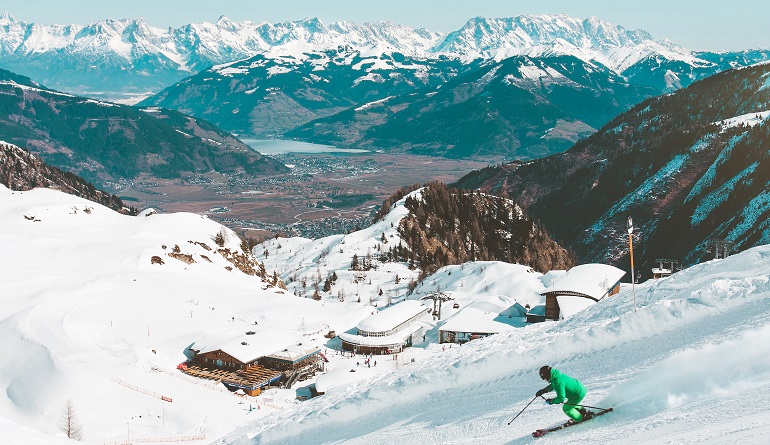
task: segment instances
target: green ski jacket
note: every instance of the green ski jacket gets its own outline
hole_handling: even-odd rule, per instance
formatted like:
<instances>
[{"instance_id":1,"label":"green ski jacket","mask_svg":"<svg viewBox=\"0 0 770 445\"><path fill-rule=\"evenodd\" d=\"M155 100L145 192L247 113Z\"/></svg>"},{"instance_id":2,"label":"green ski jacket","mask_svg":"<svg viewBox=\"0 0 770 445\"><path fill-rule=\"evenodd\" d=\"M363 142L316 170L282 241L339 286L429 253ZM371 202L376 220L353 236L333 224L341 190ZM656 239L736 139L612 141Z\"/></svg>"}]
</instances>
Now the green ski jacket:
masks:
<instances>
[{"instance_id":1,"label":"green ski jacket","mask_svg":"<svg viewBox=\"0 0 770 445\"><path fill-rule=\"evenodd\" d=\"M582 399L586 394L586 389L578 380L563 373L556 369L552 369L551 372L550 384L545 388L546 392L553 391L556 393L556 397L552 401L553 404L559 404L563 402L567 399Z\"/></svg>"}]
</instances>

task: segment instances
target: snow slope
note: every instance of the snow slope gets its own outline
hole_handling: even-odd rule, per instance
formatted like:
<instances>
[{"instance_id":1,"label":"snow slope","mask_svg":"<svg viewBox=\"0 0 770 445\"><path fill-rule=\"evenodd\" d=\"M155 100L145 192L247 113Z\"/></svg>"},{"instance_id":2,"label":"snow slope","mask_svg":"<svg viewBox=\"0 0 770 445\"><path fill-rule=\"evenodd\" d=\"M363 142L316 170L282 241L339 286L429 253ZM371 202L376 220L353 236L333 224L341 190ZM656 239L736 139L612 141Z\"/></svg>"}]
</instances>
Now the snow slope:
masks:
<instances>
[{"instance_id":1,"label":"snow slope","mask_svg":"<svg viewBox=\"0 0 770 445\"><path fill-rule=\"evenodd\" d=\"M541 304L540 292L564 272L535 273L523 266L494 262L479 262L443 268L416 287L411 299L439 290L449 294L460 307L445 302L441 320L426 322L426 340L396 356L375 356L376 366L364 366L363 357L343 357L332 350L337 344L317 335L328 327L347 331L379 307L407 295L402 285L413 277L405 264L391 264L358 276L348 270L352 253L374 251L383 237L397 243L393 227L405 209L397 203L384 221L362 231L319 240L279 239L257 248L269 251L267 259L282 264L282 277L298 276L285 292L267 285L262 279L224 268L229 263L200 245L211 245L222 227L202 216L190 214L125 217L87 201L52 190L12 192L0 186L0 352L11 360L0 360L0 444L68 443L56 426L67 398L72 400L88 444L167 438L199 438L186 443L255 444L516 444L531 443L531 431L564 421L561 410L536 401L510 426L506 425L544 385L535 371L546 362L583 381L589 389L586 405L615 407L615 412L582 425L545 436L538 443L656 444L663 443L763 443L770 430L770 343L770 246L761 246L725 259L701 264L662 280L637 285L580 312L565 321L525 325L512 307ZM292 389L271 390L258 397L236 397L212 383L185 378L175 369L190 344L226 342L248 330L256 331L255 340L275 341L276 333L289 345L300 340L326 348L328 394L302 402L294 398L308 393L309 380ZM435 343L438 329L467 307L499 316L494 319L513 327L501 334L452 347ZM323 274L337 272L336 287L317 301L292 296L302 278L310 281L323 266ZM197 260L189 265L166 255L175 245ZM239 241L226 229L226 246L236 249ZM151 264L152 255L162 257L164 265ZM342 303L336 296L341 288L349 297ZM172 397L173 403L164 403L153 394ZM397 285L394 274L405 274ZM362 302L353 301L357 289Z\"/></svg>"},{"instance_id":2,"label":"snow slope","mask_svg":"<svg viewBox=\"0 0 770 445\"><path fill-rule=\"evenodd\" d=\"M619 444L702 443L765 443L770 427L767 402L770 397L770 304L770 246L762 246L728 258L699 265L662 280L636 286L636 313L633 309L631 288L562 322L533 325L469 343L402 367L396 371L358 384L341 393L324 396L270 418L261 419L228 435L221 443L292 444L321 443L376 444L506 444L531 443L530 432L565 420L560 409L536 402L510 426L505 425L532 399L535 391L543 386L535 371L546 362L582 380L590 390L584 403L594 406L613 406L616 412L579 426L543 437L537 443L615 443Z\"/></svg>"},{"instance_id":3,"label":"snow slope","mask_svg":"<svg viewBox=\"0 0 770 445\"><path fill-rule=\"evenodd\" d=\"M224 227L200 215L184 214L127 217L88 201L53 190L37 189L27 192L12 192L0 185L0 341L0 389L0 418L54 435L66 400L71 398L89 443L141 438L193 436L218 437L243 422L248 402L257 405L255 398L237 398L210 382L189 380L174 368L185 359L185 349L192 345L200 347L227 342L248 330L256 332L255 341L272 341L275 352L298 341L311 341L318 336L312 331L332 319L351 326L370 313L362 305L343 305L333 308L292 296L236 269L220 255L201 246L216 247L213 240ZM176 247L196 261L190 265L167 255ZM239 239L225 228L226 248L239 249ZM273 407L295 398L293 390L274 396ZM266 415L272 408L264 407L250 416ZM174 402L164 404L157 396L170 397ZM151 263L153 255L163 260L163 265Z\"/></svg>"}]
</instances>

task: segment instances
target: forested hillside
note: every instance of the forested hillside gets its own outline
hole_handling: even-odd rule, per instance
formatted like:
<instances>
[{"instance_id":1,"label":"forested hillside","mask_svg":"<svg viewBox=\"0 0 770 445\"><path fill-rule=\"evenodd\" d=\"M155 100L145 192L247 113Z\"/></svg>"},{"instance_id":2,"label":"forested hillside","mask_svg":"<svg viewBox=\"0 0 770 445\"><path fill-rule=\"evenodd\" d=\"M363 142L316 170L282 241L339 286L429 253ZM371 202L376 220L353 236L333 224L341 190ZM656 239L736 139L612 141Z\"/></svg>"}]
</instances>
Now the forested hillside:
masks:
<instances>
[{"instance_id":1,"label":"forested hillside","mask_svg":"<svg viewBox=\"0 0 770 445\"><path fill-rule=\"evenodd\" d=\"M46 188L54 188L73 195L78 196L103 205L124 214L137 214L137 209L126 206L118 196L105 192L96 188L90 183L72 173L61 170L47 164L28 152L14 145L0 142L0 183L12 190L24 191L39 187Z\"/></svg>"},{"instance_id":2,"label":"forested hillside","mask_svg":"<svg viewBox=\"0 0 770 445\"><path fill-rule=\"evenodd\" d=\"M470 261L497 260L527 265L540 272L556 269L567 269L576 263L576 257L553 241L542 226L530 219L516 203L507 199L477 192L466 192L449 188L440 182L433 182L426 185L418 197L408 197L405 204L410 213L401 220L398 230L408 247L396 246L391 247L390 257L419 265L421 270L421 278L431 274L445 265L461 264ZM390 201L394 202L404 196L403 192L395 195Z\"/></svg>"},{"instance_id":3,"label":"forested hillside","mask_svg":"<svg viewBox=\"0 0 770 445\"><path fill-rule=\"evenodd\" d=\"M715 256L707 247L715 240L727 240L741 250L770 241L768 186L770 182L770 126L766 119L770 110L769 64L762 64L717 74L672 94L648 100L612 120L598 132L564 153L525 164L508 164L471 173L455 184L464 188L478 188L511 195L545 225L557 240L571 246L583 261L606 261L627 265L628 248L626 230L626 218L632 215L637 229L637 252L642 255L644 267L651 266L656 258L669 257L692 264Z\"/></svg>"},{"instance_id":4,"label":"forested hillside","mask_svg":"<svg viewBox=\"0 0 770 445\"><path fill-rule=\"evenodd\" d=\"M199 172L247 173L256 175L287 171L286 167L271 158L262 156L231 135L204 121L187 116L175 111L156 108L140 108L93 100L51 90L29 79L0 69L0 139L26 148L51 164L74 172L100 186L148 174L163 178L173 178Z\"/></svg>"}]
</instances>

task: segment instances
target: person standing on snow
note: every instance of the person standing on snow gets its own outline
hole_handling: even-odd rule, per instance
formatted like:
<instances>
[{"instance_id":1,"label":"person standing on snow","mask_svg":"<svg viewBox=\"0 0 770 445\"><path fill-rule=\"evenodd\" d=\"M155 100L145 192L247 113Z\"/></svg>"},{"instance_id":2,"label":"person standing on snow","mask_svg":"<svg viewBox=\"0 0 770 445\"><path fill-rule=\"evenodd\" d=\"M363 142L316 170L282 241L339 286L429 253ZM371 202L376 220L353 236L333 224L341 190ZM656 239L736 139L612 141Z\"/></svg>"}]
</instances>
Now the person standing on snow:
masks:
<instances>
[{"instance_id":1,"label":"person standing on snow","mask_svg":"<svg viewBox=\"0 0 770 445\"><path fill-rule=\"evenodd\" d=\"M562 404L566 399L566 403L561 407L565 414L575 423L581 422L586 415L586 410L578 404L584 399L586 392L586 388L578 380L563 373L547 365L540 368L539 374L542 379L549 382L548 386L536 392L536 397L539 397L546 393L553 391L557 394L555 398L546 399L546 403L553 405L556 404Z\"/></svg>"}]
</instances>

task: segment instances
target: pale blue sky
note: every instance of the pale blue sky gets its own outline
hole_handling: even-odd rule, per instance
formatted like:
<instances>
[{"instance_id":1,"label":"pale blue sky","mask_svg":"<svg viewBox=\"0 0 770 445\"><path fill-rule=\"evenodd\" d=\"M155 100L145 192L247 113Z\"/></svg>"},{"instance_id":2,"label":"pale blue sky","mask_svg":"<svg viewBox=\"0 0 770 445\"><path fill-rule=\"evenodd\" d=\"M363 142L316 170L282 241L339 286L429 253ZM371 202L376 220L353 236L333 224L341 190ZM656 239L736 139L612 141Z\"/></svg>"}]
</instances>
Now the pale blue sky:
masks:
<instances>
[{"instance_id":1,"label":"pale blue sky","mask_svg":"<svg viewBox=\"0 0 770 445\"><path fill-rule=\"evenodd\" d=\"M215 21L222 14L234 20L272 23L318 17L326 23L338 20L357 22L388 20L413 27L445 32L458 29L471 17L508 17L524 14L556 14L562 12L577 18L595 16L605 21L631 29L645 29L657 39L667 38L691 50L733 50L753 48L770 48L770 1L764 0L458 0L386 0L375 2L363 0L213 0L1 0L0 10L6 10L18 20L31 21L47 24L86 24L102 18L142 18L156 27L178 26L192 22Z\"/></svg>"}]
</instances>

